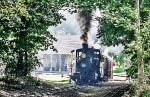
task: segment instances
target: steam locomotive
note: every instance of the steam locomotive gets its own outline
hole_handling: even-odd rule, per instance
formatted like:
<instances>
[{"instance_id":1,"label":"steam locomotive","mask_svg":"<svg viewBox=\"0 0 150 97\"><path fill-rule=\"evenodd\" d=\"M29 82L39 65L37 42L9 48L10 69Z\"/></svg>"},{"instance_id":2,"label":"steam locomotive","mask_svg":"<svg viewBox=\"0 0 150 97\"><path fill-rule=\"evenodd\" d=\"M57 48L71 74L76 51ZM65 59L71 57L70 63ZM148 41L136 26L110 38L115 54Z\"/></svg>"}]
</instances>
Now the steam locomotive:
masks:
<instances>
[{"instance_id":1,"label":"steam locomotive","mask_svg":"<svg viewBox=\"0 0 150 97\"><path fill-rule=\"evenodd\" d=\"M100 64L101 54L99 49L89 48L88 49L88 44L84 43L82 45L83 48L79 49L76 50L76 67L75 74L74 72L72 76L71 74L71 79L77 84L89 84L96 83L102 81L103 78L101 74L102 70L100 70Z\"/></svg>"}]
</instances>

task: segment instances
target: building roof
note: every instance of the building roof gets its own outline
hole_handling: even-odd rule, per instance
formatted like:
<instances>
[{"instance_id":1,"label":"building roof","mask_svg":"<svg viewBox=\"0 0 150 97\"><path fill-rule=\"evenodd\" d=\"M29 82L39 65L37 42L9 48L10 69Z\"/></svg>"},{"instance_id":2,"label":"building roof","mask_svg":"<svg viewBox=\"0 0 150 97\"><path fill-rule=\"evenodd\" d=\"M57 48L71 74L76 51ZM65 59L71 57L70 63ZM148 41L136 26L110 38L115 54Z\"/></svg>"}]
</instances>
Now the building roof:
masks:
<instances>
[{"instance_id":1,"label":"building roof","mask_svg":"<svg viewBox=\"0 0 150 97\"><path fill-rule=\"evenodd\" d=\"M80 40L80 35L56 35L55 37L57 38L57 42L55 42L53 43L55 48L58 50L58 53L57 53L54 51L50 49L45 51L40 51L39 54L70 54L72 50L75 50L82 47L82 40Z\"/></svg>"}]
</instances>

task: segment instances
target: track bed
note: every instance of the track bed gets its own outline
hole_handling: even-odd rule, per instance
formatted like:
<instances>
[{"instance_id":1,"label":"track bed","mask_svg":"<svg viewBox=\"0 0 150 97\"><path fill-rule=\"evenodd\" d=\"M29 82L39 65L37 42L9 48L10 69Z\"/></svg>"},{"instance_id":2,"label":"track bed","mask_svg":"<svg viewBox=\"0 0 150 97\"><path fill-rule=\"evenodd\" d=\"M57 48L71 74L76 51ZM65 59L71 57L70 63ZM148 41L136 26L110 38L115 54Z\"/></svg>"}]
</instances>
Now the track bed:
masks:
<instances>
[{"instance_id":1,"label":"track bed","mask_svg":"<svg viewBox=\"0 0 150 97\"><path fill-rule=\"evenodd\" d=\"M122 96L124 92L128 90L130 86L130 84L126 82L109 82L105 83L101 83L93 86L77 86L70 84L46 84L44 83L39 86L25 86L22 88L15 89L13 88L4 88L0 87L0 97L120 97Z\"/></svg>"}]
</instances>

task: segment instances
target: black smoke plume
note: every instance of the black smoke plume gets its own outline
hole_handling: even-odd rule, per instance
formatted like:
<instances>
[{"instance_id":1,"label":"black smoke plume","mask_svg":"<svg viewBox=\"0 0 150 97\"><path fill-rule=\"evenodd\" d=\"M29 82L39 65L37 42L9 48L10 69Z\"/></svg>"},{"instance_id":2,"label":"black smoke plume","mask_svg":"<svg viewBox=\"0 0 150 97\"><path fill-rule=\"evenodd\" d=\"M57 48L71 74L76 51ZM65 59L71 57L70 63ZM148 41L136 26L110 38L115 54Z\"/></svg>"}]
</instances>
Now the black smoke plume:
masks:
<instances>
[{"instance_id":1,"label":"black smoke plume","mask_svg":"<svg viewBox=\"0 0 150 97\"><path fill-rule=\"evenodd\" d=\"M79 23L82 34L80 38L86 43L88 42L88 33L91 27L91 25L92 17L90 13L86 11L81 11L80 13L79 11L79 15L78 13L77 19Z\"/></svg>"}]
</instances>

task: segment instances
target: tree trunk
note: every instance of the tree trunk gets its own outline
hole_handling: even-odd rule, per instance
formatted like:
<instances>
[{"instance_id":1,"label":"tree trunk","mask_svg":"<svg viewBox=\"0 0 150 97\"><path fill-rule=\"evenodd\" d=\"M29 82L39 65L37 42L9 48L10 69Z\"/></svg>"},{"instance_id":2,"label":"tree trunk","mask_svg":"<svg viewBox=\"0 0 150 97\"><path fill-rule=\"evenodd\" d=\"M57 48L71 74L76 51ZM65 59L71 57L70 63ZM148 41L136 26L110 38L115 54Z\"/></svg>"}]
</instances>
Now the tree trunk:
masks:
<instances>
[{"instance_id":1,"label":"tree trunk","mask_svg":"<svg viewBox=\"0 0 150 97\"><path fill-rule=\"evenodd\" d=\"M136 15L137 13L136 21L137 19L136 28L137 26L136 31L136 44L137 42L136 46L137 54L137 58L138 72L138 87L137 96L140 97L140 96L143 91L143 87L144 77L144 65L142 51L143 50L142 47L142 39L140 29L140 6L139 2L140 4L139 0L137 0L136 3Z\"/></svg>"}]
</instances>

